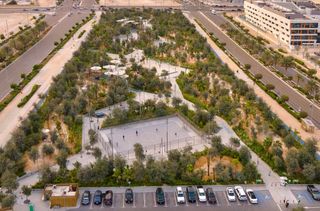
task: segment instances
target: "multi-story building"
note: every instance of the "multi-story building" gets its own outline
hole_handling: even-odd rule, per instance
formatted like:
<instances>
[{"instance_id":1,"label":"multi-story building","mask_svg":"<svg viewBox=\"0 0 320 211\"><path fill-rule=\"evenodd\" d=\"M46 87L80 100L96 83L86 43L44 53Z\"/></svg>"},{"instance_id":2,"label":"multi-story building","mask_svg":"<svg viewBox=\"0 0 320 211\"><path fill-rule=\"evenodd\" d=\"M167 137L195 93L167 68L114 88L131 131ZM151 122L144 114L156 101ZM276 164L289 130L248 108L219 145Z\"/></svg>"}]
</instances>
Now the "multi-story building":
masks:
<instances>
[{"instance_id":1,"label":"multi-story building","mask_svg":"<svg viewBox=\"0 0 320 211\"><path fill-rule=\"evenodd\" d=\"M255 1L253 2L245 1L244 4L245 17L247 21L259 28L271 34L277 38L280 42L287 44L291 49L295 46L302 45L308 45L312 46L319 45L320 19L311 17L299 12L299 7L292 2L273 2Z\"/></svg>"}]
</instances>

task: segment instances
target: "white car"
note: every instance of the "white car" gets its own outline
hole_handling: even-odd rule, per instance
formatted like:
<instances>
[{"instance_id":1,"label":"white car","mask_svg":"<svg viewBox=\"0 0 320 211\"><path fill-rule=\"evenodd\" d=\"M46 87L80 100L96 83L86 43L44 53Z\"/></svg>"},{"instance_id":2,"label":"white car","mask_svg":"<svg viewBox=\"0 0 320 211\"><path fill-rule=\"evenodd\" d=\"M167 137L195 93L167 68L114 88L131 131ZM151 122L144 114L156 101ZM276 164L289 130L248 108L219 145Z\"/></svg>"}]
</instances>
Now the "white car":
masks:
<instances>
[{"instance_id":1,"label":"white car","mask_svg":"<svg viewBox=\"0 0 320 211\"><path fill-rule=\"evenodd\" d=\"M199 202L206 202L207 201L205 192L203 186L197 186L197 193Z\"/></svg>"},{"instance_id":2,"label":"white car","mask_svg":"<svg viewBox=\"0 0 320 211\"><path fill-rule=\"evenodd\" d=\"M235 186L235 192L237 196L240 201L246 201L247 199L246 193L245 193L244 189L240 186Z\"/></svg>"},{"instance_id":3,"label":"white car","mask_svg":"<svg viewBox=\"0 0 320 211\"><path fill-rule=\"evenodd\" d=\"M246 189L246 191L248 198L250 202L250 203L254 204L258 204L258 200L254 193L252 189Z\"/></svg>"},{"instance_id":4,"label":"white car","mask_svg":"<svg viewBox=\"0 0 320 211\"><path fill-rule=\"evenodd\" d=\"M226 190L227 199L231 202L236 201L236 198L233 188L229 187L227 187Z\"/></svg>"},{"instance_id":5,"label":"white car","mask_svg":"<svg viewBox=\"0 0 320 211\"><path fill-rule=\"evenodd\" d=\"M185 198L184 193L182 189L182 187L177 187L176 190L176 195L177 203L182 204L186 203L185 202Z\"/></svg>"},{"instance_id":6,"label":"white car","mask_svg":"<svg viewBox=\"0 0 320 211\"><path fill-rule=\"evenodd\" d=\"M213 8L211 11L212 14L216 14L216 12Z\"/></svg>"}]
</instances>

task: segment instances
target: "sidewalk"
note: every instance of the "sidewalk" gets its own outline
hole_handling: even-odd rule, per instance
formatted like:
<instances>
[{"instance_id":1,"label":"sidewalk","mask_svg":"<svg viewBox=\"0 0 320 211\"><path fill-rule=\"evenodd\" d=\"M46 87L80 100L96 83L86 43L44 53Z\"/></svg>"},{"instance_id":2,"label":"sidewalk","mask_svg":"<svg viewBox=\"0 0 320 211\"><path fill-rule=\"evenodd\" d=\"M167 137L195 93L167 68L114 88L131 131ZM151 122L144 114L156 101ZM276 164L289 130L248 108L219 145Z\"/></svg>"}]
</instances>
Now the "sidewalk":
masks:
<instances>
[{"instance_id":1,"label":"sidewalk","mask_svg":"<svg viewBox=\"0 0 320 211\"><path fill-rule=\"evenodd\" d=\"M41 70L34 79L28 83L28 85L22 90L20 94L16 96L13 100L0 114L0 146L4 146L11 137L11 133L20 125L21 119L25 119L30 111L34 108L34 105L40 102L39 94L45 94L49 89L52 83L52 78L56 76L61 73L66 62L72 58L74 52L79 48L81 44L86 38L90 31L94 21L98 21L101 13L97 13L97 18L93 19L79 29L77 33L67 42L63 48L59 50ZM23 107L19 108L17 106L24 97L29 94L35 84L41 85L40 87ZM79 34L84 30L87 30L79 40L78 38Z\"/></svg>"}]
</instances>

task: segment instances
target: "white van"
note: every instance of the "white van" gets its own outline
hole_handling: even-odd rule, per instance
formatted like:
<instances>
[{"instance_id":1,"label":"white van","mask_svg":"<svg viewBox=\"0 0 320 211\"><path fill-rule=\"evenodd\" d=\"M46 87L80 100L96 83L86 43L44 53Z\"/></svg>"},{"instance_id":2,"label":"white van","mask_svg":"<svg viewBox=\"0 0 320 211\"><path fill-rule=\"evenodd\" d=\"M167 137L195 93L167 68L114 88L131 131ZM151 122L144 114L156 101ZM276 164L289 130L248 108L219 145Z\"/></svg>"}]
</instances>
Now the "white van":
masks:
<instances>
[{"instance_id":1,"label":"white van","mask_svg":"<svg viewBox=\"0 0 320 211\"><path fill-rule=\"evenodd\" d=\"M246 193L245 193L244 189L240 186L235 186L235 189L234 187L237 196L240 201L246 201L247 199Z\"/></svg>"}]
</instances>

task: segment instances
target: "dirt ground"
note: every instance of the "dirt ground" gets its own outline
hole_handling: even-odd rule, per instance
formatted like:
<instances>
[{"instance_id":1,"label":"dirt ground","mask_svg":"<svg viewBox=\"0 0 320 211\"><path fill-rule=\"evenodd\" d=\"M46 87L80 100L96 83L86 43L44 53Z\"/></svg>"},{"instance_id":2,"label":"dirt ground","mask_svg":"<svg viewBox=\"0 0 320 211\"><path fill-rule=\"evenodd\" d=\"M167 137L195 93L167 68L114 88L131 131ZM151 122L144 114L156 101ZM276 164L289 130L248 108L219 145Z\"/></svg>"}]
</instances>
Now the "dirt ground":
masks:
<instances>
[{"instance_id":1,"label":"dirt ground","mask_svg":"<svg viewBox=\"0 0 320 211\"><path fill-rule=\"evenodd\" d=\"M232 168L235 172L239 172L242 170L242 166L240 162L239 161L226 156L224 156L220 159L219 157L215 157L211 159L210 164L210 175L208 178L207 173L206 173L203 179L205 180L212 179L214 174L213 169L216 165L219 161L220 162L224 165L227 165L232 167ZM196 162L194 166L194 169L198 169L199 170L201 169L207 172L207 157L205 156L201 156Z\"/></svg>"},{"instance_id":2,"label":"dirt ground","mask_svg":"<svg viewBox=\"0 0 320 211\"><path fill-rule=\"evenodd\" d=\"M36 5L43 7L51 7L56 6L56 0L34 0Z\"/></svg>"},{"instance_id":3,"label":"dirt ground","mask_svg":"<svg viewBox=\"0 0 320 211\"><path fill-rule=\"evenodd\" d=\"M100 0L100 5L115 6L180 6L180 5L177 1L173 0Z\"/></svg>"},{"instance_id":4,"label":"dirt ground","mask_svg":"<svg viewBox=\"0 0 320 211\"><path fill-rule=\"evenodd\" d=\"M9 33L15 33L19 31L19 26L30 25L31 25L35 22L32 19L33 16L38 16L38 14L22 13L12 13L10 14L0 14L0 34L4 34L6 38L7 37L11 34Z\"/></svg>"}]
</instances>

